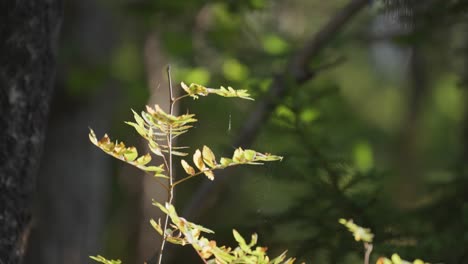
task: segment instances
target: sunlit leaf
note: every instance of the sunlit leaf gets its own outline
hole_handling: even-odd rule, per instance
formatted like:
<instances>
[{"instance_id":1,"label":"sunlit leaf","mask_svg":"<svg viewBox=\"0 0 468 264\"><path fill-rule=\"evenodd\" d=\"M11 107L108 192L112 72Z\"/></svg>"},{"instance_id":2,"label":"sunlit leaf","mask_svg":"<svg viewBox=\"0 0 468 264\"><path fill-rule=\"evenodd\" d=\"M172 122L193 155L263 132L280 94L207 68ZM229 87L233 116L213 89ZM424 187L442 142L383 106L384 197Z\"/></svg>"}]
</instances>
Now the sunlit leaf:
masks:
<instances>
[{"instance_id":1,"label":"sunlit leaf","mask_svg":"<svg viewBox=\"0 0 468 264\"><path fill-rule=\"evenodd\" d=\"M140 126L139 124L132 122L124 122L127 124L131 126L136 130L138 134L145 138L147 136L146 131L144 128L144 126Z\"/></svg>"},{"instance_id":2,"label":"sunlit leaf","mask_svg":"<svg viewBox=\"0 0 468 264\"><path fill-rule=\"evenodd\" d=\"M177 156L187 156L188 154L189 153L173 150L171 150L171 154Z\"/></svg>"},{"instance_id":3,"label":"sunlit leaf","mask_svg":"<svg viewBox=\"0 0 468 264\"><path fill-rule=\"evenodd\" d=\"M244 238L234 229L233 230L233 235L235 239L239 244L239 245L245 253L246 252L250 253L251 251L250 247L247 244Z\"/></svg>"},{"instance_id":4,"label":"sunlit leaf","mask_svg":"<svg viewBox=\"0 0 468 264\"><path fill-rule=\"evenodd\" d=\"M94 145L98 145L98 141L96 137L95 133L90 127L89 138L90 140Z\"/></svg>"},{"instance_id":5,"label":"sunlit leaf","mask_svg":"<svg viewBox=\"0 0 468 264\"><path fill-rule=\"evenodd\" d=\"M213 93L224 97L236 97L249 100L254 100L254 99L250 97L250 95L247 90L236 90L231 87L226 88L222 86L221 85L220 89L216 89L208 88L209 93Z\"/></svg>"},{"instance_id":6,"label":"sunlit leaf","mask_svg":"<svg viewBox=\"0 0 468 264\"><path fill-rule=\"evenodd\" d=\"M191 166L184 160L182 158L181 163L181 164L186 173L190 175L194 175L195 173L195 169Z\"/></svg>"},{"instance_id":7,"label":"sunlit leaf","mask_svg":"<svg viewBox=\"0 0 468 264\"><path fill-rule=\"evenodd\" d=\"M228 158L222 157L220 160L220 164L223 166L228 166L233 163L233 160Z\"/></svg>"},{"instance_id":8,"label":"sunlit leaf","mask_svg":"<svg viewBox=\"0 0 468 264\"><path fill-rule=\"evenodd\" d=\"M97 255L99 256L90 256L90 258L98 262L105 264L120 264L123 263L119 260L109 260L103 257L104 256Z\"/></svg>"},{"instance_id":9,"label":"sunlit leaf","mask_svg":"<svg viewBox=\"0 0 468 264\"><path fill-rule=\"evenodd\" d=\"M214 173L210 170L205 170L204 173L207 177L208 179L213 180L214 180Z\"/></svg>"},{"instance_id":10,"label":"sunlit leaf","mask_svg":"<svg viewBox=\"0 0 468 264\"><path fill-rule=\"evenodd\" d=\"M284 158L282 156L274 155L273 155L269 153L265 153L265 154L257 152L255 156L255 160L258 161L280 161Z\"/></svg>"},{"instance_id":11,"label":"sunlit leaf","mask_svg":"<svg viewBox=\"0 0 468 264\"><path fill-rule=\"evenodd\" d=\"M133 161L137 158L138 154L137 149L134 147L129 147L131 148L127 148L124 152L123 155L126 161Z\"/></svg>"},{"instance_id":12,"label":"sunlit leaf","mask_svg":"<svg viewBox=\"0 0 468 264\"><path fill-rule=\"evenodd\" d=\"M151 160L151 155L149 154L145 154L147 155L144 155L140 157L136 160L136 163L139 165L144 165L148 164Z\"/></svg>"},{"instance_id":13,"label":"sunlit leaf","mask_svg":"<svg viewBox=\"0 0 468 264\"><path fill-rule=\"evenodd\" d=\"M398 254L392 254L391 259L393 263L394 264L403 264L403 262L401 258Z\"/></svg>"},{"instance_id":14,"label":"sunlit leaf","mask_svg":"<svg viewBox=\"0 0 468 264\"><path fill-rule=\"evenodd\" d=\"M253 161L256 155L256 151L248 149L247 149L245 150L244 151L244 157L246 160L247 161Z\"/></svg>"},{"instance_id":15,"label":"sunlit leaf","mask_svg":"<svg viewBox=\"0 0 468 264\"><path fill-rule=\"evenodd\" d=\"M244 161L245 160L244 157L244 152L242 148L237 148L234 152L232 160L239 163Z\"/></svg>"},{"instance_id":16,"label":"sunlit leaf","mask_svg":"<svg viewBox=\"0 0 468 264\"><path fill-rule=\"evenodd\" d=\"M181 86L186 93L190 96L195 99L198 99L198 96L206 96L208 95L208 91L207 88L201 85L193 83L188 86L183 82L181 82Z\"/></svg>"},{"instance_id":17,"label":"sunlit leaf","mask_svg":"<svg viewBox=\"0 0 468 264\"><path fill-rule=\"evenodd\" d=\"M202 152L203 160L206 164L212 168L214 168L216 165L216 159L214 154L211 150L211 149L206 146L203 146Z\"/></svg>"},{"instance_id":18,"label":"sunlit leaf","mask_svg":"<svg viewBox=\"0 0 468 264\"><path fill-rule=\"evenodd\" d=\"M201 171L203 171L205 169L205 165L202 158L202 153L197 149L194 154L193 157L193 161L196 167Z\"/></svg>"},{"instance_id":19,"label":"sunlit leaf","mask_svg":"<svg viewBox=\"0 0 468 264\"><path fill-rule=\"evenodd\" d=\"M353 235L356 241L372 242L374 235L372 234L370 229L359 226L354 223L353 220L339 219L339 223L340 223L347 227L348 229Z\"/></svg>"}]
</instances>

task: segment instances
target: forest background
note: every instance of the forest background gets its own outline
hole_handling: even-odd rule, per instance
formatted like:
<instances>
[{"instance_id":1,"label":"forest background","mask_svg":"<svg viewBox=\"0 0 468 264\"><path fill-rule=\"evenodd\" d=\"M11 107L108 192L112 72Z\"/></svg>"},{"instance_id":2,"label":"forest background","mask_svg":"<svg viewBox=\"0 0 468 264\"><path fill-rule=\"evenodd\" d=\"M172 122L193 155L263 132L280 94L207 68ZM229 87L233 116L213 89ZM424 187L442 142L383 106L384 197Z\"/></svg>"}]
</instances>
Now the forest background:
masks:
<instances>
[{"instance_id":1,"label":"forest background","mask_svg":"<svg viewBox=\"0 0 468 264\"><path fill-rule=\"evenodd\" d=\"M468 263L468 197L465 190L468 185L468 83L468 5L465 1L341 0L326 1L298 0L283 1L275 0L215 1L189 0L153 1L127 0L83 0L79 1L37 1L37 14L43 11L61 26L56 43L49 48L56 54L56 72L53 87L43 102L25 110L35 115L37 107L44 107L37 146L35 169L28 171L31 188L18 192L31 198L18 205L28 220L16 234L27 230L28 244L23 254L26 263L92 263L88 256L100 254L129 263L150 262L157 252L159 237L149 224L149 219L161 217L151 198L165 200L164 192L151 178L103 154L88 141L88 127L93 127L99 135L111 131L115 138L143 147L133 130L121 122L132 119L131 109L141 112L146 104L168 106L166 66L171 63L174 82L199 83L210 87L231 86L237 89L248 89L256 102L203 98L196 102L187 101L177 107L178 113L196 113L201 119L193 133L176 142L198 148L207 143L217 153L229 155L237 147L248 147L285 156L283 162L226 171L214 183L204 178L196 179L176 192L176 205L182 216L215 230L217 240L224 244L232 244L231 231L234 227L243 234L258 233L261 245L267 245L273 254L289 249L288 254L308 263L362 263L362 248L338 222L338 218L351 218L362 226L370 227L375 234L373 258L397 252L406 259L420 258L433 263ZM189 250L169 247L170 263L197 263L196 255ZM7 170L2 168L1 180L2 211L7 211L10 199ZM10 97L0 98L2 113L10 113L7 102L12 102L8 88L2 88ZM8 118L21 122L28 120L5 114L0 123L8 128ZM6 143L0 147L0 168L6 164ZM3 49L1 62L8 66L8 49ZM59 12L50 13L50 3L57 4ZM8 218L1 218L3 228L7 231ZM0 241L3 259L7 243ZM16 156L32 155L20 150Z\"/></svg>"}]
</instances>

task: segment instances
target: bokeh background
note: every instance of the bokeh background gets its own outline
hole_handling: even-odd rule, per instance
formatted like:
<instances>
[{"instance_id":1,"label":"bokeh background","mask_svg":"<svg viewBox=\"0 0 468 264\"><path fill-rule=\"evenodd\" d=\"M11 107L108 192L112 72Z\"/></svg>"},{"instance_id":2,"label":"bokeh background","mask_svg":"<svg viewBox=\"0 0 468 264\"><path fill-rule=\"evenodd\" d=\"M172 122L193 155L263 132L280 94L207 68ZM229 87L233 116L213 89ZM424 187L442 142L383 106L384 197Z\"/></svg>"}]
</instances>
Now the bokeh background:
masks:
<instances>
[{"instance_id":1,"label":"bokeh background","mask_svg":"<svg viewBox=\"0 0 468 264\"><path fill-rule=\"evenodd\" d=\"M194 130L180 138L177 144L198 148L206 144L217 153L228 156L238 145L284 156L284 161L263 166L229 169L212 182L203 177L182 185L176 192L176 204L182 216L215 230L218 243L233 245L232 227L247 237L256 231L260 237L260 244L268 246L271 256L288 249L288 254L308 263L362 263L364 249L338 222L338 218L351 218L359 224L370 228L376 234L372 259L397 252L405 259L421 258L432 263L468 263L468 170L468 116L466 82L468 74L468 4L461 0L402 1L316 0L271 0L217 1L195 0L147 1L138 0L66 0L60 39L57 80L38 183L36 205L37 227L32 232L28 263L93 263L87 256L99 254L128 263L152 263L160 242L159 237L149 224L149 219L161 216L150 199L164 200L164 193L151 178L106 155L88 141L88 126L101 135L106 133L144 150L144 145L132 128L122 123L132 119L130 108L140 112L148 104L168 105L166 67L170 63L174 82L199 83L210 87L229 86L250 91L256 101L206 97L195 101L189 99L178 105L177 111L195 113L200 121ZM168 247L167 263L200 263L191 249Z\"/></svg>"}]
</instances>

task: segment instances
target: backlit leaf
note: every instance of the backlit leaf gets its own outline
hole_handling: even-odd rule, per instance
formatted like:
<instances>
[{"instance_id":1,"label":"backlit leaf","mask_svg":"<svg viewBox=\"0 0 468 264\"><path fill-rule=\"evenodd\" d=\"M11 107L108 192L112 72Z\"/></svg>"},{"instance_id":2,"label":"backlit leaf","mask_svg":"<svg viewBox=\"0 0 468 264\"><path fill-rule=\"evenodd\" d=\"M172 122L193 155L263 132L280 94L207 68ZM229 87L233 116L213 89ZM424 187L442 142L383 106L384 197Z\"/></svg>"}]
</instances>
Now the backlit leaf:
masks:
<instances>
[{"instance_id":1,"label":"backlit leaf","mask_svg":"<svg viewBox=\"0 0 468 264\"><path fill-rule=\"evenodd\" d=\"M256 155L256 151L248 149L244 150L244 156L247 161L253 161Z\"/></svg>"},{"instance_id":2,"label":"backlit leaf","mask_svg":"<svg viewBox=\"0 0 468 264\"><path fill-rule=\"evenodd\" d=\"M152 159L150 154L145 154L147 155L144 155L140 157L136 160L136 163L139 165L144 165L148 164L151 160Z\"/></svg>"},{"instance_id":3,"label":"backlit leaf","mask_svg":"<svg viewBox=\"0 0 468 264\"><path fill-rule=\"evenodd\" d=\"M138 154L137 149L134 147L129 147L131 148L127 148L123 154L124 157L126 161L133 161L137 158Z\"/></svg>"},{"instance_id":4,"label":"backlit leaf","mask_svg":"<svg viewBox=\"0 0 468 264\"><path fill-rule=\"evenodd\" d=\"M214 180L214 174L211 170L207 170L205 171L204 172L204 173L207 177L208 179L213 180Z\"/></svg>"},{"instance_id":5,"label":"backlit leaf","mask_svg":"<svg viewBox=\"0 0 468 264\"><path fill-rule=\"evenodd\" d=\"M196 167L201 171L203 171L205 169L205 165L202 159L202 153L197 149L194 154L193 157L193 161Z\"/></svg>"},{"instance_id":6,"label":"backlit leaf","mask_svg":"<svg viewBox=\"0 0 468 264\"><path fill-rule=\"evenodd\" d=\"M231 159L222 157L220 160L221 165L223 166L227 166L233 163L233 160Z\"/></svg>"},{"instance_id":7,"label":"backlit leaf","mask_svg":"<svg viewBox=\"0 0 468 264\"><path fill-rule=\"evenodd\" d=\"M189 165L186 161L182 159L181 162L181 164L186 173L190 175L194 175L195 173L195 171L193 167Z\"/></svg>"},{"instance_id":8,"label":"backlit leaf","mask_svg":"<svg viewBox=\"0 0 468 264\"><path fill-rule=\"evenodd\" d=\"M142 126L136 123L132 122L124 122L127 124L131 126L136 130L138 134L145 138L146 136L147 138L147 134L145 128L144 130L144 126Z\"/></svg>"},{"instance_id":9,"label":"backlit leaf","mask_svg":"<svg viewBox=\"0 0 468 264\"><path fill-rule=\"evenodd\" d=\"M214 153L211 150L211 149L206 146L203 146L202 152L203 160L206 164L212 168L216 166L216 161Z\"/></svg>"},{"instance_id":10,"label":"backlit leaf","mask_svg":"<svg viewBox=\"0 0 468 264\"><path fill-rule=\"evenodd\" d=\"M95 133L90 127L89 138L90 140L94 145L98 145L98 141L96 137Z\"/></svg>"},{"instance_id":11,"label":"backlit leaf","mask_svg":"<svg viewBox=\"0 0 468 264\"><path fill-rule=\"evenodd\" d=\"M244 152L242 148L237 148L234 152L232 160L235 162L240 163L244 161Z\"/></svg>"}]
</instances>

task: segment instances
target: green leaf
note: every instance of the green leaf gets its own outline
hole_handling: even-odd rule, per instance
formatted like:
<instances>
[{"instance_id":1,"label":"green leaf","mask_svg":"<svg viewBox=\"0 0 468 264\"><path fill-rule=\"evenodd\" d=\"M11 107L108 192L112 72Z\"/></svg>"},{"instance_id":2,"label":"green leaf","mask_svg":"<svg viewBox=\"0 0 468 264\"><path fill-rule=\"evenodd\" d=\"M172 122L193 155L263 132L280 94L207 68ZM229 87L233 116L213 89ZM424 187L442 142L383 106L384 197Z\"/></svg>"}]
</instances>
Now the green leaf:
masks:
<instances>
[{"instance_id":1,"label":"green leaf","mask_svg":"<svg viewBox=\"0 0 468 264\"><path fill-rule=\"evenodd\" d=\"M244 150L244 156L247 161L253 161L256 155L256 151L248 149L246 150Z\"/></svg>"},{"instance_id":2,"label":"green leaf","mask_svg":"<svg viewBox=\"0 0 468 264\"><path fill-rule=\"evenodd\" d=\"M145 154L147 155L140 156L136 161L137 164L140 165L144 165L148 164L151 160L152 159L150 154Z\"/></svg>"},{"instance_id":3,"label":"green leaf","mask_svg":"<svg viewBox=\"0 0 468 264\"><path fill-rule=\"evenodd\" d=\"M233 235L235 239L239 244L239 245L244 252L251 253L251 249L250 248L247 244L244 238L234 229L233 230Z\"/></svg>"},{"instance_id":4,"label":"green leaf","mask_svg":"<svg viewBox=\"0 0 468 264\"><path fill-rule=\"evenodd\" d=\"M402 264L402 260L400 256L397 254L393 254L391 257L391 259L393 263L394 264Z\"/></svg>"},{"instance_id":5,"label":"green leaf","mask_svg":"<svg viewBox=\"0 0 468 264\"><path fill-rule=\"evenodd\" d=\"M237 148L234 152L232 160L235 162L240 163L244 161L244 153L243 149L239 147L240 148Z\"/></svg>"},{"instance_id":6,"label":"green leaf","mask_svg":"<svg viewBox=\"0 0 468 264\"><path fill-rule=\"evenodd\" d=\"M143 170L151 172L160 173L162 173L164 170L163 166L165 165L163 164L162 164L158 166L151 166L143 167Z\"/></svg>"},{"instance_id":7,"label":"green leaf","mask_svg":"<svg viewBox=\"0 0 468 264\"><path fill-rule=\"evenodd\" d=\"M233 163L233 160L228 158L222 157L220 160L220 164L225 167L228 166Z\"/></svg>"},{"instance_id":8,"label":"green leaf","mask_svg":"<svg viewBox=\"0 0 468 264\"><path fill-rule=\"evenodd\" d=\"M339 219L339 223L347 227L348 229L353 235L356 241L362 241L370 243L372 242L374 235L372 234L370 229L359 226L354 223L353 220Z\"/></svg>"},{"instance_id":9,"label":"green leaf","mask_svg":"<svg viewBox=\"0 0 468 264\"><path fill-rule=\"evenodd\" d=\"M129 147L124 151L123 155L126 161L133 161L137 158L138 154L137 149L134 147Z\"/></svg>"},{"instance_id":10,"label":"green leaf","mask_svg":"<svg viewBox=\"0 0 468 264\"><path fill-rule=\"evenodd\" d=\"M108 260L102 256L98 255L99 256L90 256L90 258L98 262L106 264L121 264L121 261L119 260Z\"/></svg>"},{"instance_id":11,"label":"green leaf","mask_svg":"<svg viewBox=\"0 0 468 264\"><path fill-rule=\"evenodd\" d=\"M186 93L190 96L195 99L198 99L198 96L206 96L208 95L208 91L206 87L203 86L198 84L192 83L188 86L183 82L181 82L181 86Z\"/></svg>"},{"instance_id":12,"label":"green leaf","mask_svg":"<svg viewBox=\"0 0 468 264\"><path fill-rule=\"evenodd\" d=\"M145 138L147 137L147 133L145 128L144 127L144 126L138 124L133 122L124 122L128 125L132 126L136 130L138 134Z\"/></svg>"},{"instance_id":13,"label":"green leaf","mask_svg":"<svg viewBox=\"0 0 468 264\"><path fill-rule=\"evenodd\" d=\"M250 97L250 95L247 90L236 90L231 87L226 88L222 86L221 85L220 89L216 89L208 88L209 93L213 93L224 97L236 97L244 99L253 100L255 100L254 99Z\"/></svg>"}]
</instances>

